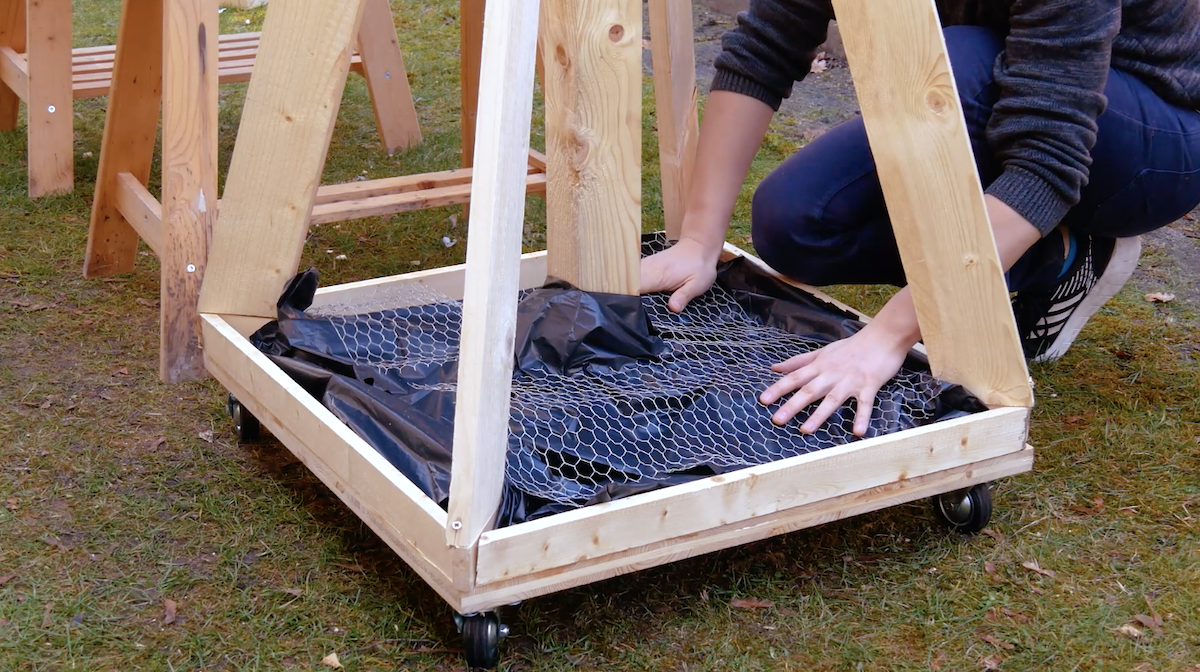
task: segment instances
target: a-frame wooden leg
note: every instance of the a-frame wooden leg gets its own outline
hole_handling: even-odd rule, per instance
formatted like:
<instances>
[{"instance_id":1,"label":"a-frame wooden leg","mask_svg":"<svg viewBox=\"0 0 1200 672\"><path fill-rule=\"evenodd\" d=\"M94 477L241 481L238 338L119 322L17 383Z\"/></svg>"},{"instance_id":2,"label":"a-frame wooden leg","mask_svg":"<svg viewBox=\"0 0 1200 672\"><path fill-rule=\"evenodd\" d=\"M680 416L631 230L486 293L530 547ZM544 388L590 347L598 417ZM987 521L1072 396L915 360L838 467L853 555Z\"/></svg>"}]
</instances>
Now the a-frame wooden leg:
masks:
<instances>
[{"instance_id":1,"label":"a-frame wooden leg","mask_svg":"<svg viewBox=\"0 0 1200 672\"><path fill-rule=\"evenodd\" d=\"M546 58L547 188L547 241L549 273L587 291L636 295L639 291L641 213L641 53L642 4L637 0L576 0L572 2L549 2L544 6L542 36Z\"/></svg>"},{"instance_id":2,"label":"a-frame wooden leg","mask_svg":"<svg viewBox=\"0 0 1200 672\"><path fill-rule=\"evenodd\" d=\"M0 47L7 47L17 53L24 53L26 48L26 35L25 0L1 0L0 5ZM0 131L11 131L17 127L21 99L19 94L4 83L0 81Z\"/></svg>"},{"instance_id":3,"label":"a-frame wooden leg","mask_svg":"<svg viewBox=\"0 0 1200 672\"><path fill-rule=\"evenodd\" d=\"M381 141L386 151L390 154L420 143L421 137L417 114L398 41L392 14L387 0L366 0L358 36L358 46L362 58L363 72L369 88Z\"/></svg>"},{"instance_id":4,"label":"a-frame wooden leg","mask_svg":"<svg viewBox=\"0 0 1200 672\"><path fill-rule=\"evenodd\" d=\"M668 238L673 240L679 237L691 184L691 175L698 139L697 97L692 9L692 0L649 0L649 11L661 175L665 230Z\"/></svg>"},{"instance_id":5,"label":"a-frame wooden leg","mask_svg":"<svg viewBox=\"0 0 1200 672\"><path fill-rule=\"evenodd\" d=\"M161 256L160 331L160 377L167 383L200 378L206 374L200 343L201 335L198 302L212 228L217 216L218 86L218 8L216 0L166 0L162 124L163 183L162 220L164 229Z\"/></svg>"},{"instance_id":6,"label":"a-frame wooden leg","mask_svg":"<svg viewBox=\"0 0 1200 672\"><path fill-rule=\"evenodd\" d=\"M113 75L102 141L99 167L84 265L84 277L92 278L133 271L139 235L122 216L117 206L120 173L130 173L145 186L148 182L152 162L162 94L163 0L123 0Z\"/></svg>"},{"instance_id":7,"label":"a-frame wooden leg","mask_svg":"<svg viewBox=\"0 0 1200 672\"><path fill-rule=\"evenodd\" d=\"M71 5L70 0L28 0L26 31L29 74L28 111L28 168L30 197L71 191L73 187L73 119Z\"/></svg>"},{"instance_id":8,"label":"a-frame wooden leg","mask_svg":"<svg viewBox=\"0 0 1200 672\"><path fill-rule=\"evenodd\" d=\"M482 57L484 18L486 0L460 0L460 52L461 146L463 167L471 167L473 161Z\"/></svg>"}]
</instances>

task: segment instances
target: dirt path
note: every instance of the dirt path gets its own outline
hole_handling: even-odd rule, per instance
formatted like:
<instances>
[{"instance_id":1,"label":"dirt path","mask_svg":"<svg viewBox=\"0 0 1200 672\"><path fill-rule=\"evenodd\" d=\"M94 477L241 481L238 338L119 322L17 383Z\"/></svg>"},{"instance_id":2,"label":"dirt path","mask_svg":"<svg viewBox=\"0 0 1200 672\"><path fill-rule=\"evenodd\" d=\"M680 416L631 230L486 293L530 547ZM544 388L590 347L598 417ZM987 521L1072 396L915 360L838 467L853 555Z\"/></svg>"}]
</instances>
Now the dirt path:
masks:
<instances>
[{"instance_id":1,"label":"dirt path","mask_svg":"<svg viewBox=\"0 0 1200 672\"><path fill-rule=\"evenodd\" d=\"M1144 249L1142 259L1133 282L1138 293L1163 292L1174 294L1178 303L1187 309L1189 321L1200 324L1200 208L1186 218L1143 237ZM792 97L784 102L779 115L783 132L798 138L811 139L829 128L858 114L858 108L849 71L844 61L835 57L827 60L828 66L825 72L811 75L797 87ZM735 25L734 14L747 8L750 0L695 0L696 55L699 85L707 93L714 74L713 62L719 53L721 35ZM830 51L836 55L838 50L835 44Z\"/></svg>"}]
</instances>

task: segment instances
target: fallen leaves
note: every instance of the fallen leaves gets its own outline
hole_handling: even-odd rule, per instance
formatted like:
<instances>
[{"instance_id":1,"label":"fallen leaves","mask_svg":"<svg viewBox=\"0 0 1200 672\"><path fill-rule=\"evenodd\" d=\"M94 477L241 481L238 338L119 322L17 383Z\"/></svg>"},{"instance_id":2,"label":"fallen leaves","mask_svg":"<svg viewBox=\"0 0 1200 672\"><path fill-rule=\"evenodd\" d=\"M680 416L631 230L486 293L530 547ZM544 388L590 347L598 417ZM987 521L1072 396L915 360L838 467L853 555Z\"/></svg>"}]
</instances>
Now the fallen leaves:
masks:
<instances>
[{"instance_id":1,"label":"fallen leaves","mask_svg":"<svg viewBox=\"0 0 1200 672\"><path fill-rule=\"evenodd\" d=\"M991 561L985 561L984 566L984 570L989 577L996 578L997 574L997 570L995 564Z\"/></svg>"},{"instance_id":2,"label":"fallen leaves","mask_svg":"<svg viewBox=\"0 0 1200 672\"><path fill-rule=\"evenodd\" d=\"M1031 560L1022 563L1022 567L1038 574L1052 578L1056 576L1056 573L1052 570L1041 568L1039 564L1036 560Z\"/></svg>"},{"instance_id":3,"label":"fallen leaves","mask_svg":"<svg viewBox=\"0 0 1200 672\"><path fill-rule=\"evenodd\" d=\"M810 72L814 74L819 74L824 72L828 69L828 64L825 52L819 52L815 57L810 66Z\"/></svg>"},{"instance_id":4,"label":"fallen leaves","mask_svg":"<svg viewBox=\"0 0 1200 672\"><path fill-rule=\"evenodd\" d=\"M1133 617L1133 620L1150 629L1157 635L1162 636L1164 633L1161 627L1161 622L1142 614L1138 614Z\"/></svg>"},{"instance_id":5,"label":"fallen leaves","mask_svg":"<svg viewBox=\"0 0 1200 672\"><path fill-rule=\"evenodd\" d=\"M170 625L176 622L177 615L177 603L173 600L169 599L165 599L164 604L164 610L163 625Z\"/></svg>"},{"instance_id":6,"label":"fallen leaves","mask_svg":"<svg viewBox=\"0 0 1200 672\"><path fill-rule=\"evenodd\" d=\"M986 535L990 537L997 543L1003 543L1006 538L1003 534L996 531L990 528L984 528L981 532Z\"/></svg>"},{"instance_id":7,"label":"fallen leaves","mask_svg":"<svg viewBox=\"0 0 1200 672\"><path fill-rule=\"evenodd\" d=\"M734 608L763 609L772 608L775 604L770 600L755 598L735 598L730 601L730 606Z\"/></svg>"},{"instance_id":8,"label":"fallen leaves","mask_svg":"<svg viewBox=\"0 0 1200 672\"><path fill-rule=\"evenodd\" d=\"M214 432L210 429L198 433L198 438L205 442L210 444L214 442Z\"/></svg>"},{"instance_id":9,"label":"fallen leaves","mask_svg":"<svg viewBox=\"0 0 1200 672\"><path fill-rule=\"evenodd\" d=\"M43 542L61 551L66 552L71 550L71 546L61 540L57 537L52 536L42 538Z\"/></svg>"},{"instance_id":10,"label":"fallen leaves","mask_svg":"<svg viewBox=\"0 0 1200 672\"><path fill-rule=\"evenodd\" d=\"M1098 496L1093 498L1094 507L1089 507L1074 505L1067 507L1069 510L1087 515L1095 515L1101 513L1104 509L1104 499Z\"/></svg>"},{"instance_id":11,"label":"fallen leaves","mask_svg":"<svg viewBox=\"0 0 1200 672\"><path fill-rule=\"evenodd\" d=\"M333 668L341 668L343 667L339 660L336 652L332 652L323 658L320 662L324 665Z\"/></svg>"},{"instance_id":12,"label":"fallen leaves","mask_svg":"<svg viewBox=\"0 0 1200 672\"><path fill-rule=\"evenodd\" d=\"M1011 650L1015 649L1015 645L1009 642L1000 639L989 633L976 631L981 640L996 647L996 648L1004 650Z\"/></svg>"},{"instance_id":13,"label":"fallen leaves","mask_svg":"<svg viewBox=\"0 0 1200 672\"><path fill-rule=\"evenodd\" d=\"M0 576L0 586L4 585L15 577L15 575L6 575L4 576Z\"/></svg>"},{"instance_id":14,"label":"fallen leaves","mask_svg":"<svg viewBox=\"0 0 1200 672\"><path fill-rule=\"evenodd\" d=\"M1151 293L1144 294L1144 300L1153 303L1167 303L1175 300L1175 295L1174 294L1159 292L1155 292Z\"/></svg>"},{"instance_id":15,"label":"fallen leaves","mask_svg":"<svg viewBox=\"0 0 1200 672\"><path fill-rule=\"evenodd\" d=\"M41 626L43 629L51 627L52 623L52 611L54 603L52 602L47 602L43 611L43 618Z\"/></svg>"},{"instance_id":16,"label":"fallen leaves","mask_svg":"<svg viewBox=\"0 0 1200 672\"><path fill-rule=\"evenodd\" d=\"M997 656L993 655L985 658L980 661L985 670L998 670L1003 660Z\"/></svg>"},{"instance_id":17,"label":"fallen leaves","mask_svg":"<svg viewBox=\"0 0 1200 672\"><path fill-rule=\"evenodd\" d=\"M138 297L135 302L140 305L145 306L151 308L158 308L159 302L155 300L143 298Z\"/></svg>"}]
</instances>

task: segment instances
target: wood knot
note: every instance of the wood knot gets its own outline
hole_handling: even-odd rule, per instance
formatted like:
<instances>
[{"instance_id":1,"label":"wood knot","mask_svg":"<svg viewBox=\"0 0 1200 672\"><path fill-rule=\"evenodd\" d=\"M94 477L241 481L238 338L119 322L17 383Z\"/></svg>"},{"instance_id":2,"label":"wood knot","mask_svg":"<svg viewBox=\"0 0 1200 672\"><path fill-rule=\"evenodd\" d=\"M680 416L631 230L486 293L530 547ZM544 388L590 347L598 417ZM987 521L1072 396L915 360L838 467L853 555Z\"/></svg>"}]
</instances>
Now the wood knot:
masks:
<instances>
[{"instance_id":1,"label":"wood knot","mask_svg":"<svg viewBox=\"0 0 1200 672\"><path fill-rule=\"evenodd\" d=\"M939 91L931 90L926 93L925 102L929 109L935 114L940 116L946 113L950 107L950 103L946 96Z\"/></svg>"},{"instance_id":2,"label":"wood knot","mask_svg":"<svg viewBox=\"0 0 1200 672\"><path fill-rule=\"evenodd\" d=\"M556 46L555 53L555 60L564 68L569 68L570 60L564 47L561 44Z\"/></svg>"},{"instance_id":3,"label":"wood knot","mask_svg":"<svg viewBox=\"0 0 1200 672\"><path fill-rule=\"evenodd\" d=\"M616 24L611 27L608 34L611 41L618 42L624 37L625 31L622 25Z\"/></svg>"},{"instance_id":4,"label":"wood knot","mask_svg":"<svg viewBox=\"0 0 1200 672\"><path fill-rule=\"evenodd\" d=\"M978 256L972 253L967 253L969 254L964 255L963 262L965 267L971 267L975 265L978 261Z\"/></svg>"}]
</instances>

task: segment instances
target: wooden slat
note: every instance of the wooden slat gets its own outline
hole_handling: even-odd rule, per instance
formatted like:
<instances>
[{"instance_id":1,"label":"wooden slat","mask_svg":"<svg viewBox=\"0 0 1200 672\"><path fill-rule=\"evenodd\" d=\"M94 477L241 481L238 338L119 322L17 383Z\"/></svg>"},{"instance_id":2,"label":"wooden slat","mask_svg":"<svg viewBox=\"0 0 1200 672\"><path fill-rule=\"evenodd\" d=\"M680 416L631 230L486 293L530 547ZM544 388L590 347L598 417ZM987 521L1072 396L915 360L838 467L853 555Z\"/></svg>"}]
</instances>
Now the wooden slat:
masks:
<instances>
[{"instance_id":1,"label":"wooden slat","mask_svg":"<svg viewBox=\"0 0 1200 672\"><path fill-rule=\"evenodd\" d=\"M481 64L484 27L484 17L486 0L460 0L460 48L461 148L463 167L471 167L474 156Z\"/></svg>"},{"instance_id":2,"label":"wooden slat","mask_svg":"<svg viewBox=\"0 0 1200 672\"><path fill-rule=\"evenodd\" d=\"M28 0L27 5L27 55L29 84L26 98L28 123L28 194L33 198L49 194L70 192L73 188L73 100L71 84L71 0Z\"/></svg>"},{"instance_id":3,"label":"wooden slat","mask_svg":"<svg viewBox=\"0 0 1200 672\"><path fill-rule=\"evenodd\" d=\"M8 0L0 4L0 47L7 48L18 54L24 53L26 46L26 23L25 2L21 0ZM27 83L23 92L16 91L9 85L0 83L0 131L11 131L17 127L20 103L26 96ZM8 82L13 73L3 76L3 82ZM27 69L19 68L24 74L24 78L27 82Z\"/></svg>"},{"instance_id":4,"label":"wooden slat","mask_svg":"<svg viewBox=\"0 0 1200 672\"><path fill-rule=\"evenodd\" d=\"M482 584L546 571L628 550L667 539L686 536L856 492L864 491L1020 451L1024 448L1029 410L1022 408L999 409L750 468L646 494L587 507L535 521L487 533L481 541L478 558L477 584Z\"/></svg>"},{"instance_id":5,"label":"wooden slat","mask_svg":"<svg viewBox=\"0 0 1200 672\"><path fill-rule=\"evenodd\" d=\"M18 103L28 97L28 65L24 55L16 52L12 48L5 46L0 46L0 82L3 82L4 89L0 91L0 104L2 104L2 96L10 93L16 95ZM10 127L3 130L12 130Z\"/></svg>"},{"instance_id":6,"label":"wooden slat","mask_svg":"<svg viewBox=\"0 0 1200 672\"><path fill-rule=\"evenodd\" d=\"M274 317L277 297L297 268L351 60L352 47L364 0L277 0L269 4L255 74L250 83L222 203L222 214L215 224L206 281L201 293L201 312L266 317Z\"/></svg>"},{"instance_id":7,"label":"wooden slat","mask_svg":"<svg viewBox=\"0 0 1200 672\"><path fill-rule=\"evenodd\" d=\"M170 0L166 3L164 73L162 116L163 189L162 212L165 233L161 250L160 337L160 378L168 383L201 378L206 374L200 345L201 331L197 306L207 258L209 237L217 215L218 91L218 51L219 23L217 7L211 0Z\"/></svg>"},{"instance_id":8,"label":"wooden slat","mask_svg":"<svg viewBox=\"0 0 1200 672\"><path fill-rule=\"evenodd\" d=\"M418 118L397 37L396 30L388 0L365 0L366 4L358 34L359 51L362 55L363 71L369 90L379 133L384 149L390 154L420 143L421 137Z\"/></svg>"},{"instance_id":9,"label":"wooden slat","mask_svg":"<svg viewBox=\"0 0 1200 672\"><path fill-rule=\"evenodd\" d=\"M698 140L697 94L692 6L692 0L649 0L649 11L653 71L655 86L657 131L659 140L664 226L668 239L675 240L679 237L685 212Z\"/></svg>"},{"instance_id":10,"label":"wooden slat","mask_svg":"<svg viewBox=\"0 0 1200 672\"><path fill-rule=\"evenodd\" d=\"M315 201L317 205L368 198L459 185L470 184L472 177L472 170L467 168L372 180L368 180L323 186L319 188ZM531 159L528 173L532 175L542 171L536 167Z\"/></svg>"},{"instance_id":11,"label":"wooden slat","mask_svg":"<svg viewBox=\"0 0 1200 672\"><path fill-rule=\"evenodd\" d=\"M1031 406L1033 399L1027 371L966 128L948 58L934 0L896 0L884 3L861 0L834 0L834 4L867 131L934 375L961 384L990 406Z\"/></svg>"},{"instance_id":12,"label":"wooden slat","mask_svg":"<svg viewBox=\"0 0 1200 672\"><path fill-rule=\"evenodd\" d=\"M158 201L135 176L129 173L119 173L114 197L116 210L135 230L143 241L148 245L157 256L161 257L164 249L162 217L162 207Z\"/></svg>"},{"instance_id":13,"label":"wooden slat","mask_svg":"<svg viewBox=\"0 0 1200 672\"><path fill-rule=\"evenodd\" d=\"M205 354L210 371L249 411L451 605L459 605L459 594L452 589L448 574L458 558L443 542L447 514L357 435L218 316L203 315Z\"/></svg>"},{"instance_id":14,"label":"wooden slat","mask_svg":"<svg viewBox=\"0 0 1200 672\"><path fill-rule=\"evenodd\" d=\"M471 225L469 229L458 386L454 430L452 475L446 540L452 547L472 548L482 532L493 525L503 489L520 265L521 242L525 207L524 181L528 158L539 6L539 0L516 2L492 2L487 5L479 100L487 114L480 116L476 134Z\"/></svg>"},{"instance_id":15,"label":"wooden slat","mask_svg":"<svg viewBox=\"0 0 1200 672\"><path fill-rule=\"evenodd\" d=\"M544 8L543 47L546 53L546 135L548 166L547 217L547 245L551 274L587 291L636 295L639 291L641 215L641 64L642 4L637 0L578 0L574 2L548 2Z\"/></svg>"},{"instance_id":16,"label":"wooden slat","mask_svg":"<svg viewBox=\"0 0 1200 672\"><path fill-rule=\"evenodd\" d=\"M393 194L378 195L356 200L345 200L315 206L310 220L313 225L376 216L384 216L405 212L468 203L471 199L472 184L468 183L415 191L409 191ZM546 175L538 173L529 175L526 179L526 194L544 193L546 189Z\"/></svg>"},{"instance_id":17,"label":"wooden slat","mask_svg":"<svg viewBox=\"0 0 1200 672\"><path fill-rule=\"evenodd\" d=\"M99 167L84 264L84 276L91 278L132 271L136 257L138 234L121 215L117 205L119 175L127 172L144 185L148 183L157 132L161 101L162 45L163 25L162 0L123 0L118 40L123 46L117 57L114 73L114 88L108 104L101 146Z\"/></svg>"},{"instance_id":18,"label":"wooden slat","mask_svg":"<svg viewBox=\"0 0 1200 672\"><path fill-rule=\"evenodd\" d=\"M674 538L594 560L580 562L555 571L520 577L507 581L479 586L473 594L463 599L462 608L470 612L485 610L513 602L547 594L715 551L740 545L861 514L926 498L935 495L1029 471L1033 465L1033 449L1028 448L999 457L899 482L889 483L878 488L839 496L747 521L708 530L699 534Z\"/></svg>"}]
</instances>

